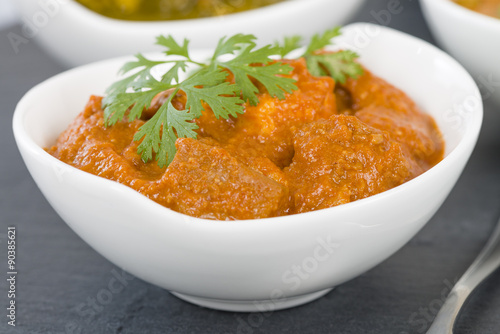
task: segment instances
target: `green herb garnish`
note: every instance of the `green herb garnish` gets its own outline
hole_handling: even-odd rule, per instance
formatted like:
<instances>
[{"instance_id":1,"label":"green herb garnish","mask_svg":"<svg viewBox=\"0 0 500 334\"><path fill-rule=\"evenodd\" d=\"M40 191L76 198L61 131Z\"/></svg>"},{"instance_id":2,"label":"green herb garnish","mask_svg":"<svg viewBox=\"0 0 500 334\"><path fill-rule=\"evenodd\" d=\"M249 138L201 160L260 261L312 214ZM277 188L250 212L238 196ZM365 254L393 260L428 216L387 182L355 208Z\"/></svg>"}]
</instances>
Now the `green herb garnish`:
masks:
<instances>
[{"instance_id":1,"label":"green herb garnish","mask_svg":"<svg viewBox=\"0 0 500 334\"><path fill-rule=\"evenodd\" d=\"M142 141L138 147L138 152L145 163L156 157L160 168L170 164L176 153L175 142L177 138L196 138L198 126L193 121L201 116L206 103L217 117L227 119L231 116L236 117L244 112L244 103L257 104L259 90L254 82L256 81L263 85L270 95L283 100L287 94L297 89L292 78L284 77L292 72L293 68L287 64L275 61L276 57L283 57L300 47L301 38L297 36L285 38L283 45L277 44L258 48L253 35L239 34L220 40L211 58L204 63L192 59L188 49L189 41L185 40L180 44L171 36L159 36L156 43L165 48L166 60L153 61L140 54L136 55L136 60L124 64L119 73L123 75L132 73L109 87L102 102L106 126L111 126L125 117L129 122L139 118L144 110L150 107L153 99L158 94L169 89L170 93L153 117L142 126L134 137L135 141ZM362 73L362 67L354 61L357 55L350 51L341 51L337 53L323 53L317 52L331 44L330 40L340 34L340 27L326 32L322 35L315 35L303 55L312 74L317 76L328 75L341 83L345 82L347 76L356 77ZM185 110L179 110L173 106L172 100L180 90L186 94ZM154 70L161 65L170 65L169 69L161 76L154 76ZM226 80L230 71L234 77L234 85ZM189 70L191 74L184 80L180 79L181 73L185 73Z\"/></svg>"},{"instance_id":2,"label":"green herb garnish","mask_svg":"<svg viewBox=\"0 0 500 334\"><path fill-rule=\"evenodd\" d=\"M250 79L252 77L261 83L271 95L283 99L286 92L291 93L296 87L293 79L282 77L293 70L290 65L272 61L271 56L279 54L279 48L268 46L256 49L255 36L238 34L228 38L221 38L210 60L206 63L196 61L191 58L188 48L189 41L185 40L180 45L170 36L157 38L157 44L166 48L165 54L177 58L161 61L152 61L140 54L136 55L136 60L125 64L120 71L123 74L136 70L133 74L115 83L106 91L107 95L103 101L106 123L109 127L125 117L130 121L139 118L143 110L150 107L152 100L157 94L170 89L171 93L153 117L145 123L135 135L134 140L143 140L138 148L138 152L146 163L156 155L159 165L163 167L172 161L176 153L175 142L177 138L184 137L196 138L197 125L192 120L201 117L205 102L214 113L217 118L221 117L227 119L230 115L234 117L244 112L243 103L248 100L252 105L258 104L258 89ZM186 94L187 100L184 110L178 110L170 103L180 89ZM155 78L152 71L158 66L171 63L172 67L160 78ZM179 80L180 72L187 72L188 66L194 66L197 70L185 80ZM226 81L228 70L234 75L235 85ZM235 55L231 60L221 60L221 58L228 55ZM250 66L256 63L264 66Z\"/></svg>"},{"instance_id":3,"label":"green herb garnish","mask_svg":"<svg viewBox=\"0 0 500 334\"><path fill-rule=\"evenodd\" d=\"M363 72L362 66L354 61L359 57L355 52L348 50L344 50L333 53L326 53L321 51L326 47L332 44L331 40L336 37L341 35L340 27L336 27L326 31L322 35L317 34L313 36L309 44L306 49L300 57L305 58L310 73L315 76L331 76L337 82L344 84L347 77L358 78ZM300 36L294 36L285 39L281 47L282 51L281 56L285 57L290 53L300 48L302 39Z\"/></svg>"}]
</instances>

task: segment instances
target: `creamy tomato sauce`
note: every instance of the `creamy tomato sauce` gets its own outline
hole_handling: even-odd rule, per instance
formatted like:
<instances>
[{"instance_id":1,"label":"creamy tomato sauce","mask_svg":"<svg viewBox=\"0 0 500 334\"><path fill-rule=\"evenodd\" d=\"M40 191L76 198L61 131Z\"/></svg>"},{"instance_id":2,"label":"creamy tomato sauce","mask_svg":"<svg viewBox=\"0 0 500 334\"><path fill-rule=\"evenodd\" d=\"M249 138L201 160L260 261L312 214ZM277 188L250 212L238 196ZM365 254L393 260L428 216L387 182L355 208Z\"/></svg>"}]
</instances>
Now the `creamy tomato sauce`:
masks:
<instances>
[{"instance_id":1,"label":"creamy tomato sauce","mask_svg":"<svg viewBox=\"0 0 500 334\"><path fill-rule=\"evenodd\" d=\"M470 9L489 16L497 18L500 18L500 0L453 0L457 3L461 5Z\"/></svg>"},{"instance_id":2,"label":"creamy tomato sauce","mask_svg":"<svg viewBox=\"0 0 500 334\"><path fill-rule=\"evenodd\" d=\"M145 111L141 119L131 122L122 121L111 127L105 127L100 97L92 96L85 109L59 138L56 144L47 151L57 158L84 171L125 184L165 207L196 217L225 220L265 218L300 213L327 208L361 199L395 187L423 173L443 158L444 142L433 119L421 111L405 93L366 70L363 76L355 80L350 78L342 87L328 77L314 77L309 73L303 60L289 60L294 69L290 76L296 80L298 89L283 100L273 98L261 88L258 106L246 105L244 114L236 118L218 119L208 109L196 122L198 126L198 139L177 139L177 154L168 168L160 168L155 161L144 163L137 153L138 142L132 140L139 127L156 112L164 96L158 96L151 108ZM186 96L179 93L173 100L175 108L183 108Z\"/></svg>"}]
</instances>

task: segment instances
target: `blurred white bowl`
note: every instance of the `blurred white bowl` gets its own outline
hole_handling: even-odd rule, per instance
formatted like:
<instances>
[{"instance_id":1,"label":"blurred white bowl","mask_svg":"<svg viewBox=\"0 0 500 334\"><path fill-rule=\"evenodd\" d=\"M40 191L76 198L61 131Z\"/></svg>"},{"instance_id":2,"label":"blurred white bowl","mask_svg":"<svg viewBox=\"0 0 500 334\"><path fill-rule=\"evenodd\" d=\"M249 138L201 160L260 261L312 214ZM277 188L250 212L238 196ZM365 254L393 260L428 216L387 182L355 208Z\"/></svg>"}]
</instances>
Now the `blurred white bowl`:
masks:
<instances>
[{"instance_id":1,"label":"blurred white bowl","mask_svg":"<svg viewBox=\"0 0 500 334\"><path fill-rule=\"evenodd\" d=\"M0 30L2 30L8 28L8 27L17 23L19 19L19 15L17 12L12 0L0 0Z\"/></svg>"},{"instance_id":2,"label":"blurred white bowl","mask_svg":"<svg viewBox=\"0 0 500 334\"><path fill-rule=\"evenodd\" d=\"M423 12L426 19L436 40L453 56L467 68L476 80L482 92L485 99L492 99L500 105L500 19L493 18L470 10L459 5L450 0L421 0Z\"/></svg>"},{"instance_id":3,"label":"blurred white bowl","mask_svg":"<svg viewBox=\"0 0 500 334\"><path fill-rule=\"evenodd\" d=\"M375 73L385 78L407 92L425 110L435 118L444 136L447 147L444 160L422 175L400 186L383 193L345 205L303 214L266 219L239 221L211 221L189 217L161 206L123 185L84 172L65 164L48 154L43 148L52 145L58 136L82 109L90 94L102 94L107 86L117 79L116 72L126 59L122 58L103 61L65 72L33 88L19 103L14 115L13 128L18 147L31 174L52 206L75 232L97 251L112 262L144 280L174 292L179 297L197 304L218 309L238 311L258 311L280 309L305 303L321 296L335 286L353 278L375 266L395 252L413 237L438 209L456 182L476 143L482 120L482 105L477 87L467 72L451 57L426 42L393 30L369 24L355 24L345 27L338 44L358 51L364 64Z\"/></svg>"},{"instance_id":4,"label":"blurred white bowl","mask_svg":"<svg viewBox=\"0 0 500 334\"><path fill-rule=\"evenodd\" d=\"M250 33L256 35L262 44L269 44L285 36L298 34L307 38L328 28L345 23L365 1L363 0L289 0L261 8L223 16L199 19L153 22L137 22L112 19L98 14L72 0L52 0L40 2L32 0L20 0L19 4L23 17L26 33L34 36L45 50L67 66L76 66L107 58L132 54L139 50L143 52L160 50L154 45L156 35L170 34L177 38L189 38L192 46L198 48L209 48L214 46L221 37L238 33Z\"/></svg>"}]
</instances>

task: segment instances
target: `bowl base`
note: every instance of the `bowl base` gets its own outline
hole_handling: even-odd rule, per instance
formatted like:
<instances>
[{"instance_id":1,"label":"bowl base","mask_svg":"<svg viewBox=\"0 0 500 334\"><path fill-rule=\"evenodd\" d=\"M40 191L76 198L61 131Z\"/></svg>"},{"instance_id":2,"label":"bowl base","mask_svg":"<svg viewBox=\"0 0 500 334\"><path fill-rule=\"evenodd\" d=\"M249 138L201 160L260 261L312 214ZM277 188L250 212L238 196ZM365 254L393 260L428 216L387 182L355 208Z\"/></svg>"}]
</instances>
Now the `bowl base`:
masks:
<instances>
[{"instance_id":1,"label":"bowl base","mask_svg":"<svg viewBox=\"0 0 500 334\"><path fill-rule=\"evenodd\" d=\"M251 301L245 300L232 300L214 299L197 297L170 291L175 296L183 300L200 306L218 310L236 312L262 312L262 313L275 311L293 307L308 303L323 296L332 290L333 288L323 290L299 296L286 298L282 298L278 300L255 300Z\"/></svg>"}]
</instances>

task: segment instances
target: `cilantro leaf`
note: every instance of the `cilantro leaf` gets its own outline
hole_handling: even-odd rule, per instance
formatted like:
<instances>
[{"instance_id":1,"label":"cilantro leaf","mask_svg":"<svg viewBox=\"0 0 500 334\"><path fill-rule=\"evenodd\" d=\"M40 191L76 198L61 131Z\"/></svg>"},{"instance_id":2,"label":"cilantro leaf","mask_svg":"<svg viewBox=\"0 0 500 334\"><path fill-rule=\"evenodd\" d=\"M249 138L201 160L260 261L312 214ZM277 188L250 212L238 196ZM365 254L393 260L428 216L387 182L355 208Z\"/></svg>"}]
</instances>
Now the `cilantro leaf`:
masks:
<instances>
[{"instance_id":1,"label":"cilantro leaf","mask_svg":"<svg viewBox=\"0 0 500 334\"><path fill-rule=\"evenodd\" d=\"M160 107L153 117L144 124L135 135L134 140L142 140L137 150L145 162L155 158L162 167L170 163L175 155L175 139L181 137L197 138L195 130L198 126L192 121L200 117L204 109L208 106L217 118L236 117L244 112L243 104L246 99L255 105L258 101L257 94L258 90L252 80L258 80L273 97L284 98L286 92L291 93L296 87L293 79L284 77L293 69L288 65L274 62L270 57L279 54L281 48L268 46L256 48L255 37L251 35L238 34L220 40L209 63L201 63L191 59L188 48L190 42L185 39L180 44L171 36L159 36L156 41L157 44L166 48L164 55L177 58L160 61L153 61L138 53L135 60L127 63L121 69L120 74L133 73L116 82L107 89L103 104L106 125L110 126L125 118L131 121L140 117L144 109L149 108L155 96L169 89L175 90ZM185 110L178 110L172 106L172 99L180 89L186 94ZM155 67L164 64L172 65L158 80L152 72ZM188 66L199 67L186 79L181 81L181 73L187 72ZM228 70L235 76L235 85L226 81ZM233 55L232 59L222 63L219 58L228 55Z\"/></svg>"},{"instance_id":2,"label":"cilantro leaf","mask_svg":"<svg viewBox=\"0 0 500 334\"><path fill-rule=\"evenodd\" d=\"M162 35L161 35L157 37L156 44L162 46L164 46L167 50L163 52L168 56L171 55L176 55L190 59L188 49L189 41L186 39L183 40L183 44L181 45L176 42L174 38L170 35L166 37Z\"/></svg>"},{"instance_id":3,"label":"cilantro leaf","mask_svg":"<svg viewBox=\"0 0 500 334\"><path fill-rule=\"evenodd\" d=\"M179 77L179 71L186 72L187 68L187 61L176 61L172 67L163 75L161 81L168 84L178 83L180 82Z\"/></svg>"},{"instance_id":4,"label":"cilantro leaf","mask_svg":"<svg viewBox=\"0 0 500 334\"><path fill-rule=\"evenodd\" d=\"M227 72L219 71L214 73L210 71L200 71L197 75L187 79L181 83L180 88L186 93L187 97L186 108L197 118L201 116L204 109L202 102L207 103L214 113L217 119L220 117L227 119L230 115L234 117L244 112L241 98L235 95L239 91L239 87L226 81ZM203 81L205 85L201 87L198 84Z\"/></svg>"},{"instance_id":5,"label":"cilantro leaf","mask_svg":"<svg viewBox=\"0 0 500 334\"><path fill-rule=\"evenodd\" d=\"M282 46L277 42L275 43L275 47L279 47L280 49L279 56L280 54L281 58L285 58L288 54L297 49L301 47L302 37L297 35L289 37L285 37L284 40L283 46Z\"/></svg>"},{"instance_id":6,"label":"cilantro leaf","mask_svg":"<svg viewBox=\"0 0 500 334\"><path fill-rule=\"evenodd\" d=\"M164 47L167 59L160 61L151 60L140 54L121 68L120 73L127 76L111 85L106 91L106 95L102 102L106 127L124 119L131 121L141 117L143 111L150 107L155 96L168 90L172 91L153 116L141 126L133 139L139 142L138 153L145 162L156 159L161 167L170 164L176 154L175 142L178 137L197 138L195 119L201 117L204 110L210 109L217 118L236 117L244 112L244 105L247 101L252 105L257 105L259 91L258 84L262 85L271 96L282 99L297 89L294 79L289 77L293 69L290 65L276 60L275 56L283 57L300 48L301 36L285 38L283 45L276 44L257 48L255 35L237 34L233 36L221 38L209 62L199 62L192 59L189 52L189 41L185 39L180 43L171 36L159 36L156 40L156 44ZM344 83L347 77L356 77L362 73L362 67L354 61L358 56L352 51L342 51L331 54L320 51L331 43L331 39L340 34L340 28L336 27L312 38L303 55L310 71L314 75L329 75L339 82ZM180 90L186 95L186 102L183 110L177 110L171 102ZM158 65L171 65L160 78L152 73ZM229 72L234 78L234 83L230 83L227 79ZM181 73L191 73L183 80Z\"/></svg>"},{"instance_id":7,"label":"cilantro leaf","mask_svg":"<svg viewBox=\"0 0 500 334\"><path fill-rule=\"evenodd\" d=\"M118 72L124 74L134 70L141 69L133 74L112 84L106 91L106 95L103 100L105 121L108 126L113 125L118 121L124 118L130 107L133 106L129 119L130 120L138 118L142 112L142 108L148 108L154 95L171 87L159 83L152 77L151 70L156 66L165 63L162 61L152 61L139 54L135 56L137 60L126 63ZM148 92L143 90L149 88L154 92Z\"/></svg>"},{"instance_id":8,"label":"cilantro leaf","mask_svg":"<svg viewBox=\"0 0 500 334\"><path fill-rule=\"evenodd\" d=\"M235 52L240 51L243 46L248 45L255 46L256 37L252 35L237 34L228 38L224 37L220 39L212 57L212 63L218 58L223 55L230 54L235 54Z\"/></svg>"},{"instance_id":9,"label":"cilantro leaf","mask_svg":"<svg viewBox=\"0 0 500 334\"><path fill-rule=\"evenodd\" d=\"M251 105L256 105L258 102L257 94L259 91L255 84L251 81L251 77L261 82L268 91L271 96L275 96L279 98L284 98L284 91L289 93L296 88L293 79L281 77L282 75L289 74L292 69L290 66L279 62L269 65L272 60L271 56L279 54L281 48L268 45L259 49L253 50L253 44L245 48L233 59L226 62L220 63L220 66L227 68L234 76L235 84L241 88L243 100L249 101ZM261 63L264 66L254 66Z\"/></svg>"},{"instance_id":10,"label":"cilantro leaf","mask_svg":"<svg viewBox=\"0 0 500 334\"><path fill-rule=\"evenodd\" d=\"M178 110L172 105L171 100L173 95L163 104L152 118L139 128L138 132L134 135L134 140L138 141L142 139L141 143L138 147L138 152L145 163L153 159L153 153L157 156L159 166L164 167L172 162L176 152L175 143L176 139L183 137L195 138L197 132L193 131L199 127L191 121L193 119L188 110Z\"/></svg>"},{"instance_id":11,"label":"cilantro leaf","mask_svg":"<svg viewBox=\"0 0 500 334\"><path fill-rule=\"evenodd\" d=\"M325 47L332 44L331 40L341 34L341 27L335 27L326 31L322 35L317 34L313 36L303 56L305 59L310 73L316 76L330 76L337 82L344 84L348 77L356 78L363 74L362 66L355 61L359 56L354 52L348 50L344 50L332 53L322 52Z\"/></svg>"},{"instance_id":12,"label":"cilantro leaf","mask_svg":"<svg viewBox=\"0 0 500 334\"><path fill-rule=\"evenodd\" d=\"M143 71L137 73L137 76L141 76L145 73L144 70L147 71L158 65L163 63L160 61L153 61L149 60L142 55L138 54L134 56L138 59L135 61L129 62L124 65L120 70L120 73L124 74L129 72L137 68L144 67Z\"/></svg>"},{"instance_id":13,"label":"cilantro leaf","mask_svg":"<svg viewBox=\"0 0 500 334\"><path fill-rule=\"evenodd\" d=\"M266 89L270 95L278 98L279 99L285 99L285 93L291 93L297 89L294 79L285 77L278 75L285 75L293 71L293 67L287 64L280 62L276 62L264 67L259 67L257 66L250 69L249 75L254 78L258 80Z\"/></svg>"},{"instance_id":14,"label":"cilantro leaf","mask_svg":"<svg viewBox=\"0 0 500 334\"><path fill-rule=\"evenodd\" d=\"M309 72L315 76L330 76L337 82L344 84L348 77L356 78L363 74L363 67L355 61L359 56L354 52L347 50L343 50L336 52L329 52L323 51L326 47L333 44L332 39L340 35L341 31L341 27L335 27L320 34L314 34L302 55L306 62ZM281 48L281 55L284 56L299 48L300 40L296 37L284 38L283 46L278 43L276 45Z\"/></svg>"},{"instance_id":15,"label":"cilantro leaf","mask_svg":"<svg viewBox=\"0 0 500 334\"><path fill-rule=\"evenodd\" d=\"M331 40L341 34L340 29L342 29L338 26L324 32L322 35L316 34L312 37L310 42L306 50L305 54L310 54L316 51L324 49L326 46L331 45Z\"/></svg>"},{"instance_id":16,"label":"cilantro leaf","mask_svg":"<svg viewBox=\"0 0 500 334\"><path fill-rule=\"evenodd\" d=\"M125 117L126 112L130 110L128 117L129 121L131 121L137 118L141 115L143 109L149 107L154 96L164 90L161 89L150 90L152 91L141 92L121 93L115 96L115 98L104 110L104 115L107 121L106 123L108 126L114 124Z\"/></svg>"},{"instance_id":17,"label":"cilantro leaf","mask_svg":"<svg viewBox=\"0 0 500 334\"><path fill-rule=\"evenodd\" d=\"M334 53L328 53L306 56L306 61L311 74L318 76L330 75L334 80L342 84L346 83L347 77L358 78L363 72L361 65L354 61L359 57L356 53L349 50L345 50Z\"/></svg>"}]
</instances>

